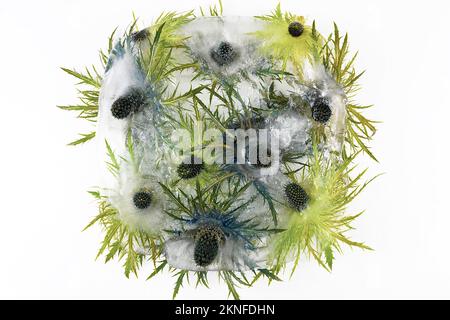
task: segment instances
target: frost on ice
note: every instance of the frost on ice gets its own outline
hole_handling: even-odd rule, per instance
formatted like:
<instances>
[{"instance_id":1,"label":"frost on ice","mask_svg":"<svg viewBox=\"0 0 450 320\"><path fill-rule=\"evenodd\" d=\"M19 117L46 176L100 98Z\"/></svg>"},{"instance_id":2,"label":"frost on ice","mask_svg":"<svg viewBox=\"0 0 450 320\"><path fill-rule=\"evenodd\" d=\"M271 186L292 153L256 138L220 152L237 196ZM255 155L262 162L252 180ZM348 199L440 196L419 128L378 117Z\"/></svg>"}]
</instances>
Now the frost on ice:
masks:
<instances>
[{"instance_id":1,"label":"frost on ice","mask_svg":"<svg viewBox=\"0 0 450 320\"><path fill-rule=\"evenodd\" d=\"M245 225L241 223L234 217L228 214L223 214L215 212L198 214L187 223L185 229L176 236L165 243L164 248L165 255L170 265L174 267L186 270L201 271L214 271L225 270L242 271L251 270L264 267L265 253L265 249L254 244L258 242L257 237L245 233Z\"/></svg>"},{"instance_id":2,"label":"frost on ice","mask_svg":"<svg viewBox=\"0 0 450 320\"><path fill-rule=\"evenodd\" d=\"M214 82L220 86L233 88L236 97L233 111L223 103L223 99L206 90L196 95L199 100L210 102L206 104L220 120L226 119L227 129L249 129L237 123L234 113L245 113L251 109L250 122L258 118L258 124L250 128L269 131L272 135L267 161L236 163L235 157L246 157L248 153L247 145L233 146L234 153L232 161L214 169L236 174L235 182L252 184L240 196L251 204L241 211L241 219L214 212L193 215L185 222L175 222L165 211L170 200L160 183L183 186L185 194L192 195L195 185L194 181L207 168L202 165L175 165L169 155L173 155L173 146L168 143L173 130L167 123L181 123L183 116L192 115L193 101L181 101L175 106L184 111L179 114L159 100L163 96L148 79L139 62L139 45L130 38L118 41L109 58L99 100L98 135L101 141L107 140L122 165L116 180L106 185L108 200L117 211L119 219L131 228L143 230L154 235L163 235L167 240L164 244L164 254L169 264L175 268L200 271L215 270L229 270L242 271L264 267L266 235L259 237L246 234L240 221L251 221L266 226L274 223L270 214L285 198L285 191L289 184L285 164L290 161L290 170L299 169L292 159L302 163L312 152L312 130L321 125L327 138L325 144L320 146L326 152L340 153L345 135L346 98L342 89L321 65L305 61L303 79L293 76L294 69L289 64L284 75L275 80L263 72L278 67L277 62L260 52L261 42L251 34L264 27L264 22L254 18L232 17L201 17L187 23L179 32L186 40L186 47L174 49L174 56L184 63L196 62L201 70L201 77L192 69L185 70L168 83L169 92L181 92ZM248 144L253 145L259 144L259 137L249 137ZM286 217L278 216L279 221Z\"/></svg>"}]
</instances>

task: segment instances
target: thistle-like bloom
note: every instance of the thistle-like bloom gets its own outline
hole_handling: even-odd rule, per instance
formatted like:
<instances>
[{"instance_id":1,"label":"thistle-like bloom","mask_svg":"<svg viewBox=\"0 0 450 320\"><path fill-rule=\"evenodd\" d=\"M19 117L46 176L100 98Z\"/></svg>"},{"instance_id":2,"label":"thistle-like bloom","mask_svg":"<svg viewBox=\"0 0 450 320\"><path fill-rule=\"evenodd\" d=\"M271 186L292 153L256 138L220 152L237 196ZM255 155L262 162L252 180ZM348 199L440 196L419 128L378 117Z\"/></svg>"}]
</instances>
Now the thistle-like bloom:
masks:
<instances>
[{"instance_id":1,"label":"thistle-like bloom","mask_svg":"<svg viewBox=\"0 0 450 320\"><path fill-rule=\"evenodd\" d=\"M261 51L266 55L282 61L283 69L290 70L289 61L294 69L300 76L302 73L303 65L309 58L313 58L314 46L316 45L316 41L313 35L313 28L306 24L306 19L302 16L298 16L287 13L283 14L279 4L275 11L270 15L256 17L265 22L265 24L262 29L255 32L254 36L262 41Z\"/></svg>"},{"instance_id":2,"label":"thistle-like bloom","mask_svg":"<svg viewBox=\"0 0 450 320\"><path fill-rule=\"evenodd\" d=\"M143 109L148 103L148 93L149 85L145 79L145 75L141 68L137 57L129 41L127 40L119 40L111 52L106 68L100 92L99 102L98 125L97 135L100 139L100 141L107 140L116 152L125 153L124 143L130 127L131 119L133 114Z\"/></svg>"},{"instance_id":3,"label":"thistle-like bloom","mask_svg":"<svg viewBox=\"0 0 450 320\"><path fill-rule=\"evenodd\" d=\"M180 179L188 180L193 178L197 176L203 171L205 167L203 163L196 163L194 162L190 163L186 163L182 162L184 163L179 164L177 168L177 173Z\"/></svg>"},{"instance_id":4,"label":"thistle-like bloom","mask_svg":"<svg viewBox=\"0 0 450 320\"><path fill-rule=\"evenodd\" d=\"M108 190L108 200L111 204L118 212L118 218L126 225L133 230L141 230L153 236L159 236L162 230L168 226L168 218L163 212L166 202L166 198L157 181L161 178L160 177L147 175L138 172L132 164L128 163L122 163L118 173L116 185L110 190Z\"/></svg>"},{"instance_id":5,"label":"thistle-like bloom","mask_svg":"<svg viewBox=\"0 0 450 320\"><path fill-rule=\"evenodd\" d=\"M358 215L350 216L345 214L347 205L362 191L367 184L359 185L362 174L353 179L350 176L350 159L342 163L326 159L315 149L310 159L309 166L298 176L291 176L291 180L284 188L285 205L279 210L286 218L281 226L285 231L274 236L270 257L271 262L276 270L280 271L290 259L295 259L295 267L303 253L308 257L312 256L320 265L331 270L335 252L341 252L341 243L365 249L371 249L364 244L351 241L344 233L351 229L351 224Z\"/></svg>"},{"instance_id":6,"label":"thistle-like bloom","mask_svg":"<svg viewBox=\"0 0 450 320\"><path fill-rule=\"evenodd\" d=\"M309 197L305 190L297 183L293 182L289 182L291 183L286 184L284 188L284 190L285 196L290 207L294 208L295 210L300 211L304 210L307 206L309 201Z\"/></svg>"},{"instance_id":7,"label":"thistle-like bloom","mask_svg":"<svg viewBox=\"0 0 450 320\"><path fill-rule=\"evenodd\" d=\"M161 185L173 204L164 211L173 218L181 222L181 228L172 229L171 233L173 237L164 243L164 253L169 265L178 269L196 271L218 271L222 270L241 271L263 268L266 253L264 240L272 230L255 215L253 204L253 199L244 200L241 196L248 186L230 185L228 189L216 184L211 184L203 188L197 183L195 193L191 195L186 194L183 190L179 190L175 194L166 185Z\"/></svg>"},{"instance_id":8,"label":"thistle-like bloom","mask_svg":"<svg viewBox=\"0 0 450 320\"><path fill-rule=\"evenodd\" d=\"M185 221L185 227L183 231L177 232L175 237L165 242L164 251L167 261L171 266L179 269L195 271L217 271L221 270L242 271L263 268L264 264L264 250L258 247L259 240L258 237L258 230L255 230L255 226L247 221L242 222L238 220L237 216L232 213L222 213L214 211L208 212L197 212L191 217Z\"/></svg>"},{"instance_id":9,"label":"thistle-like bloom","mask_svg":"<svg viewBox=\"0 0 450 320\"><path fill-rule=\"evenodd\" d=\"M249 34L255 32L261 25L261 23L252 19L240 17L215 17L213 18L198 18L184 26L181 31L190 38L186 42L189 51L195 60L199 61L203 69L209 73L215 74L219 77L232 77L241 73L250 74L267 65L267 60L262 57L258 52L258 41Z\"/></svg>"},{"instance_id":10,"label":"thistle-like bloom","mask_svg":"<svg viewBox=\"0 0 450 320\"><path fill-rule=\"evenodd\" d=\"M114 101L111 107L111 112L113 116L117 119L123 119L129 116L131 113L139 111L139 109L145 102L145 96L143 91L135 87L131 87L128 91Z\"/></svg>"},{"instance_id":11,"label":"thistle-like bloom","mask_svg":"<svg viewBox=\"0 0 450 320\"><path fill-rule=\"evenodd\" d=\"M137 31L131 34L131 39L136 43L141 43L147 40L150 34L149 30L146 28L143 29L138 31Z\"/></svg>"},{"instance_id":12,"label":"thistle-like bloom","mask_svg":"<svg viewBox=\"0 0 450 320\"><path fill-rule=\"evenodd\" d=\"M132 106L136 109L143 104L144 98L139 95L145 92L148 86L146 79L145 74L140 65L139 59L139 55L133 47L130 37L118 40L110 54L105 71L105 75L102 84L100 100L100 109L105 111L105 113L111 112L112 105L119 99L128 97ZM114 117L119 119L121 117Z\"/></svg>"},{"instance_id":13,"label":"thistle-like bloom","mask_svg":"<svg viewBox=\"0 0 450 320\"><path fill-rule=\"evenodd\" d=\"M346 108L347 98L342 88L325 69L323 65L319 64L307 64L304 70L305 85L299 86L294 90L305 100L309 109L310 117L314 120L316 127L324 133L326 138L325 143L327 150L340 155L344 141L346 125Z\"/></svg>"},{"instance_id":14,"label":"thistle-like bloom","mask_svg":"<svg viewBox=\"0 0 450 320\"><path fill-rule=\"evenodd\" d=\"M124 40L119 39L111 52L108 62L104 79L102 84L99 105L98 135L102 141L106 139L118 154L127 154L126 142L130 133L132 138L135 150L143 160L141 164L147 167L149 163L153 164L162 157L164 151L161 147L162 141L168 134L164 127L161 112L162 108L160 93L155 91L155 84L150 82L142 65L143 61L140 49L136 47L132 36L128 36Z\"/></svg>"},{"instance_id":15,"label":"thistle-like bloom","mask_svg":"<svg viewBox=\"0 0 450 320\"><path fill-rule=\"evenodd\" d=\"M347 98L342 88L321 64L313 63L305 63L303 71L303 82L293 77L285 77L285 81L280 85L276 86L271 86L266 99L272 110L280 112L291 112L298 113L297 117L308 123L308 130L306 131L309 135L324 138L320 140L321 148L325 151L340 154L343 145L346 132L347 106Z\"/></svg>"}]
</instances>

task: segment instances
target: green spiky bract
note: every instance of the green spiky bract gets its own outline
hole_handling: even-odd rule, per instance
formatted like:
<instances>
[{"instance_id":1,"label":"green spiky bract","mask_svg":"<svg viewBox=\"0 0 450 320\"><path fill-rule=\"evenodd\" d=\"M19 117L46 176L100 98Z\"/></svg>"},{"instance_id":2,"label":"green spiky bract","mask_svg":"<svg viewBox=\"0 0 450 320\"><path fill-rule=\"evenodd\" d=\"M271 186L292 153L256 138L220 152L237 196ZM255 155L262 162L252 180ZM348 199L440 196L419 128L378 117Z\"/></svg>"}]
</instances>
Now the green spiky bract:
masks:
<instances>
[{"instance_id":1,"label":"green spiky bract","mask_svg":"<svg viewBox=\"0 0 450 320\"><path fill-rule=\"evenodd\" d=\"M262 227L257 223L250 220L242 221L232 219L240 210L244 210L252 200L244 201L239 198L251 184L240 185L238 184L230 184L225 181L221 181L202 187L197 179L195 187L195 195L188 195L181 190L172 191L168 186L161 184L164 191L172 201L173 207L167 210L166 213L173 218L184 221L214 212L215 215L222 216L225 221L232 221L229 228L239 230L241 237L257 245L260 236L264 234L270 234L279 232L282 230L266 227ZM240 299L237 290L240 286L249 287L264 275L269 281L279 281L280 280L271 270L265 269L259 269L257 270L252 270L253 279L251 282L243 272L228 270L217 271L217 275L220 280L224 281L227 286L230 295L236 299ZM174 274L177 279L174 289L173 298L177 295L184 282L189 280L189 276L197 278L196 285L201 285L208 287L208 283L207 272L201 271L196 271L180 270L169 266L169 271ZM163 266L150 275L150 278L162 271L167 264L166 260L162 260L159 264Z\"/></svg>"},{"instance_id":2,"label":"green spiky bract","mask_svg":"<svg viewBox=\"0 0 450 320\"><path fill-rule=\"evenodd\" d=\"M320 45L313 35L313 27L305 24L305 18L301 16L297 16L290 13L283 13L279 4L271 15L261 16L256 17L267 22L266 26L261 30L253 34L264 41L263 45L261 49L263 53L271 56L282 61L282 69L285 70L288 62L290 61L297 71L298 75L302 75L303 64L306 59L313 59L314 48ZM289 27L292 22L298 22L303 25L303 31L299 37L293 37L289 32Z\"/></svg>"},{"instance_id":3,"label":"green spiky bract","mask_svg":"<svg viewBox=\"0 0 450 320\"><path fill-rule=\"evenodd\" d=\"M200 88L193 88L187 92L179 93L176 89L171 91L168 88L174 74L181 72L186 69L193 67L194 63L180 64L175 62L172 53L173 49L184 45L183 43L184 39L177 35L176 31L182 26L190 21L195 17L192 11L182 14L171 12L160 15L149 29L147 39L142 41L148 43L148 50L140 53L139 63L143 66L148 78L155 87L155 92L161 94L161 98L166 106L170 106L199 92ZM85 68L84 72L80 72L66 68L62 68L62 70L77 79L77 83L79 95L79 104L58 106L60 109L78 112L78 118L84 119L92 123L96 123L98 115L100 90L103 78L102 74L106 68L108 63L108 58L113 50L114 46L114 40L117 31L117 27L111 34L108 40L107 50L100 50L100 67L92 65L90 68ZM96 134L95 130L87 133L81 133L80 138L69 143L69 145L78 145L86 142L94 138ZM135 18L124 34L124 38L131 38L133 33L139 31L137 27L137 19Z\"/></svg>"},{"instance_id":4,"label":"green spiky bract","mask_svg":"<svg viewBox=\"0 0 450 320\"><path fill-rule=\"evenodd\" d=\"M362 212L355 215L346 214L347 205L367 186L369 182L359 184L366 170L352 178L355 167L351 165L353 157L343 162L324 158L315 146L313 154L309 160L308 169L296 174L290 175L293 182L302 185L309 197L308 205L301 211L287 207L283 209L289 214L286 231L275 236L271 260L276 273L280 272L292 258L295 262L293 272L303 254L307 257L312 257L322 266L328 270L332 270L334 251L341 252L341 244L370 250L370 248L362 243L352 241L346 236L346 232L352 229L351 224Z\"/></svg>"},{"instance_id":5,"label":"green spiky bract","mask_svg":"<svg viewBox=\"0 0 450 320\"><path fill-rule=\"evenodd\" d=\"M158 244L160 240L141 230L132 229L124 224L118 217L118 213L116 209L112 207L100 193L96 192L90 192L99 200L99 213L88 225L85 230L97 223L103 228L105 234L99 250L97 254L97 258L105 254L105 263L115 258L123 261L124 273L128 279L132 272L137 278L139 269L149 258L156 263L156 259L160 256L161 250ZM138 248L148 248L150 253L139 251Z\"/></svg>"},{"instance_id":6,"label":"green spiky bract","mask_svg":"<svg viewBox=\"0 0 450 320\"><path fill-rule=\"evenodd\" d=\"M357 72L353 66L357 57L358 53L351 55L349 46L348 33L343 36L340 34L338 26L334 23L334 30L328 37L326 44L321 51L322 60L323 64L333 77L342 87L349 100L346 107L347 112L345 144L343 154L344 158L350 157L361 149L374 160L378 161L367 145L372 138L376 131L375 126L377 122L369 119L361 113L371 107L371 105L359 105L353 101L355 95L359 88L359 81L364 72Z\"/></svg>"},{"instance_id":7,"label":"green spiky bract","mask_svg":"<svg viewBox=\"0 0 450 320\"><path fill-rule=\"evenodd\" d=\"M166 91L168 82L172 81L171 76L187 67L176 62L172 54L173 50L184 45L184 39L176 33L180 28L194 18L193 12L191 11L184 14L180 14L173 12L166 13L160 15L148 30L149 34L147 41L148 46L148 50L141 53L141 62L146 71L149 82L156 86L156 91L162 93Z\"/></svg>"},{"instance_id":8,"label":"green spiky bract","mask_svg":"<svg viewBox=\"0 0 450 320\"><path fill-rule=\"evenodd\" d=\"M153 235L139 229L133 228L125 224L119 219L117 210L109 204L106 197L99 191L91 191L90 194L95 197L98 202L99 212L83 230L83 231L97 224L104 230L104 237L96 258L105 255L105 263L110 261L115 258L119 260L124 260L123 264L125 276L128 278L132 272L137 278L139 269L145 260L152 259L154 266L161 253L161 238L157 235ZM117 177L120 172L120 167L119 160L114 153L107 141L105 141L109 160L107 163L108 168L112 175ZM134 159L132 145L129 139L127 143L131 161ZM146 248L148 252L142 252L141 248Z\"/></svg>"}]
</instances>

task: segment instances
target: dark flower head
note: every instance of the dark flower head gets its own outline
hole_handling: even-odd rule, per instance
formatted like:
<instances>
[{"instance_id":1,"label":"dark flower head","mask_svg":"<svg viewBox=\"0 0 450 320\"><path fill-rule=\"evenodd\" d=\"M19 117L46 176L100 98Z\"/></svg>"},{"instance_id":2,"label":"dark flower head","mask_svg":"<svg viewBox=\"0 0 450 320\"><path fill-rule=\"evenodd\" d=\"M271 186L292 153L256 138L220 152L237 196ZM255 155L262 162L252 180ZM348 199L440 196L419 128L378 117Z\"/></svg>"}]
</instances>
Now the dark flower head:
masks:
<instances>
[{"instance_id":1,"label":"dark flower head","mask_svg":"<svg viewBox=\"0 0 450 320\"><path fill-rule=\"evenodd\" d=\"M304 26L299 22L295 21L291 23L290 23L288 27L288 31L290 35L294 37L298 37L303 33L304 29Z\"/></svg>"},{"instance_id":2,"label":"dark flower head","mask_svg":"<svg viewBox=\"0 0 450 320\"><path fill-rule=\"evenodd\" d=\"M237 52L230 43L223 41L215 48L210 51L211 58L220 66L223 66L231 64L234 61L238 54Z\"/></svg>"},{"instance_id":3,"label":"dark flower head","mask_svg":"<svg viewBox=\"0 0 450 320\"><path fill-rule=\"evenodd\" d=\"M322 123L326 123L330 118L332 114L332 112L327 100L323 98L317 98L313 103L311 108L312 112L312 116L315 121Z\"/></svg>"},{"instance_id":4,"label":"dark flower head","mask_svg":"<svg viewBox=\"0 0 450 320\"><path fill-rule=\"evenodd\" d=\"M305 190L298 184L296 183L290 183L285 186L285 194L287 199L290 206L299 211L301 211L305 209L309 201L309 197Z\"/></svg>"},{"instance_id":5,"label":"dark flower head","mask_svg":"<svg viewBox=\"0 0 450 320\"><path fill-rule=\"evenodd\" d=\"M143 91L137 88L131 88L128 92L117 99L113 103L111 109L112 114L115 118L119 119L123 119L129 116L133 112L140 110L138 109L145 103Z\"/></svg>"},{"instance_id":6,"label":"dark flower head","mask_svg":"<svg viewBox=\"0 0 450 320\"><path fill-rule=\"evenodd\" d=\"M219 251L219 245L225 240L225 236L219 227L209 225L205 225L198 228L195 235L194 261L197 265L201 267L205 267L211 264L217 256Z\"/></svg>"},{"instance_id":7,"label":"dark flower head","mask_svg":"<svg viewBox=\"0 0 450 320\"><path fill-rule=\"evenodd\" d=\"M193 178L199 175L204 168L204 166L203 162L199 163L195 163L199 160L193 157L192 157L190 163L186 163L184 162L179 165L177 169L177 173L180 178L185 180Z\"/></svg>"},{"instance_id":8,"label":"dark flower head","mask_svg":"<svg viewBox=\"0 0 450 320\"><path fill-rule=\"evenodd\" d=\"M149 35L148 29L145 29L135 32L132 34L131 35L132 40L136 42L144 41Z\"/></svg>"},{"instance_id":9,"label":"dark flower head","mask_svg":"<svg viewBox=\"0 0 450 320\"><path fill-rule=\"evenodd\" d=\"M146 190L143 190L136 192L133 197L133 202L137 209L144 209L148 208L151 204L152 200L152 195L150 191Z\"/></svg>"}]
</instances>

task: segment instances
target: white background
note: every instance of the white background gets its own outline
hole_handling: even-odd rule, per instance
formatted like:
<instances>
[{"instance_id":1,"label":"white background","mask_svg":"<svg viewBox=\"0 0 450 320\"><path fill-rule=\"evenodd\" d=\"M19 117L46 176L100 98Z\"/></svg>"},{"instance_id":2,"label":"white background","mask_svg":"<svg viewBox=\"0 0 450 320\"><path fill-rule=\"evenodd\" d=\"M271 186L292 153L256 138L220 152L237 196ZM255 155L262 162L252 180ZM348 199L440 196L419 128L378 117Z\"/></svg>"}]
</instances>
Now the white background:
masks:
<instances>
[{"instance_id":1,"label":"white background","mask_svg":"<svg viewBox=\"0 0 450 320\"><path fill-rule=\"evenodd\" d=\"M91 162L97 162L94 143L74 148L65 146L78 132L90 129L88 125L74 118L74 114L56 109L56 105L76 103L74 80L60 70L60 66L80 68L91 63L98 64L98 49L105 46L107 37L116 26L127 27L133 10L144 25L149 23L163 10L184 10L210 5L211 1L124 1L66 1L16 1L0 1L0 142L0 298L117 298L170 299L174 280L167 274L149 282L144 280L150 270L144 269L141 278L128 280L123 275L120 263L114 262L105 265L102 260L93 261L102 235L97 227L82 234L81 230L96 212L95 204L85 190L96 184L96 172ZM304 261L291 280L267 286L262 282L253 288L240 290L242 298L308 299L313 298L450 298L450 218L449 157L450 26L448 1L361 1L355 0L303 1L283 0L283 8L317 20L319 30L328 35L334 21L349 34L351 47L360 51L357 67L367 70L359 97L359 102L376 104L369 116L383 121L372 145L380 164L361 159L361 167L370 166L370 174L387 173L371 185L351 207L355 211L366 208L366 212L357 222L351 238L368 243L377 251L346 250L345 255L338 256L331 274L318 267L314 262ZM224 0L225 15L251 15L266 14L275 7L276 1ZM226 298L226 288L213 283L214 290L183 288L178 298Z\"/></svg>"}]
</instances>

